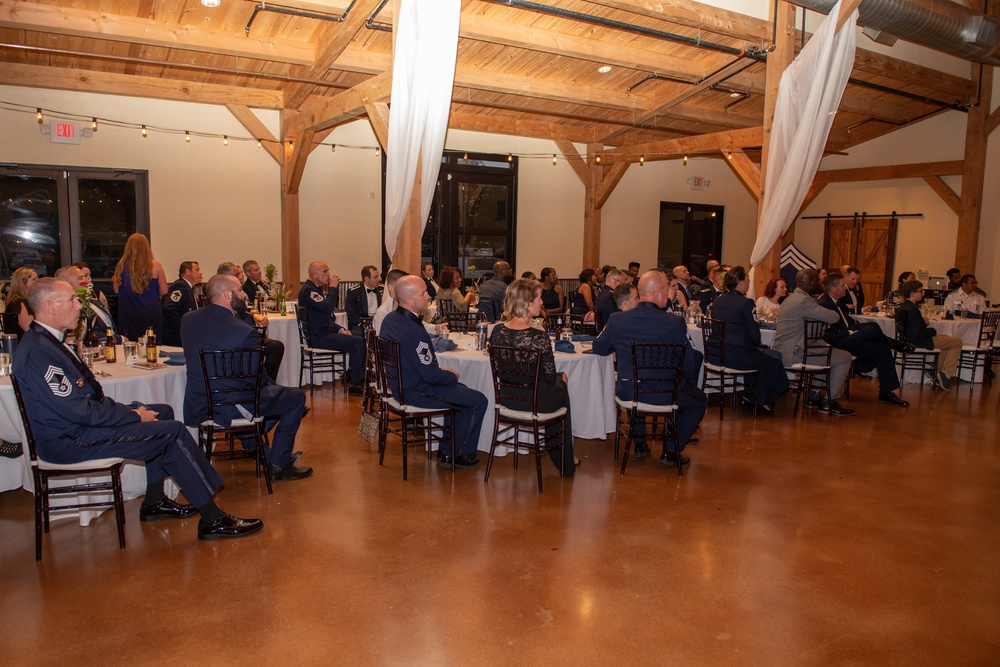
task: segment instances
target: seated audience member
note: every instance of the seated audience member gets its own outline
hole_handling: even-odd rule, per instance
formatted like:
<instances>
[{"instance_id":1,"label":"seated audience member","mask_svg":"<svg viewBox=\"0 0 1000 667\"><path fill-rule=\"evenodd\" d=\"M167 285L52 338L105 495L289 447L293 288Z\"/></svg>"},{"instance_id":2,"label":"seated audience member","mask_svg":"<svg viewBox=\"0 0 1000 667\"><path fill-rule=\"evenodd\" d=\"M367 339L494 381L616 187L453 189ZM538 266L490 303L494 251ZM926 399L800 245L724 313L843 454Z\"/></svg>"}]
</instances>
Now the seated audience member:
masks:
<instances>
[{"instance_id":1,"label":"seated audience member","mask_svg":"<svg viewBox=\"0 0 1000 667\"><path fill-rule=\"evenodd\" d=\"M819 279L821 283L827 277L828 273L827 269L825 268L819 268L818 271Z\"/></svg>"},{"instance_id":2,"label":"seated audience member","mask_svg":"<svg viewBox=\"0 0 1000 667\"><path fill-rule=\"evenodd\" d=\"M949 293L945 300L944 306L948 311L955 312L962 311L967 315L974 315L981 316L986 309L986 299L977 289L978 285L976 277L971 274L966 274L961 277L960 288Z\"/></svg>"},{"instance_id":3,"label":"seated audience member","mask_svg":"<svg viewBox=\"0 0 1000 667\"><path fill-rule=\"evenodd\" d=\"M683 308L687 309L687 304L691 303L697 292L697 286L692 284L692 278L688 269L683 265L679 265L674 267L671 273L673 277L677 281L676 285L676 289L683 295L685 304Z\"/></svg>"},{"instance_id":4,"label":"seated audience member","mask_svg":"<svg viewBox=\"0 0 1000 667\"><path fill-rule=\"evenodd\" d=\"M336 307L339 277L332 275L327 264L320 261L314 261L309 265L308 272L309 277L300 290L298 297L298 306L305 308L310 335L310 346L322 349L348 353L349 363L349 395L364 396L364 380L365 341L361 337L352 335L350 331L341 327L335 320L334 311Z\"/></svg>"},{"instance_id":5,"label":"seated audience member","mask_svg":"<svg viewBox=\"0 0 1000 667\"><path fill-rule=\"evenodd\" d=\"M806 320L818 320L831 325L841 319L838 314L819 305L815 299L822 291L818 273L815 269L802 269L795 276L796 288L781 305L776 326L776 334L772 349L780 352L786 368L803 361L805 345L805 333L804 324ZM839 402L851 363L851 353L834 348L831 352L831 366L827 396L821 400L817 395L810 396L806 407L815 407L834 416L847 416L855 414L854 410L841 406Z\"/></svg>"},{"instance_id":6,"label":"seated audience member","mask_svg":"<svg viewBox=\"0 0 1000 667\"><path fill-rule=\"evenodd\" d=\"M461 468L471 468L479 465L480 461L476 454L482 423L489 403L483 394L460 383L458 373L450 369L444 369L439 366L432 342L420 319L420 313L426 309L430 301L424 282L418 276L403 276L396 281L395 294L398 304L396 310L388 314L382 323L382 338L398 342L400 350L401 376L406 403L415 407L432 408L451 408L456 411L453 426L456 451L455 466ZM440 466L452 466L451 454L443 443L437 455Z\"/></svg>"},{"instance_id":7,"label":"seated audience member","mask_svg":"<svg viewBox=\"0 0 1000 667\"><path fill-rule=\"evenodd\" d=\"M42 278L33 285L28 297L35 319L14 354L13 369L18 380L40 458L53 463L70 464L94 459L118 457L144 462L147 484L145 496L139 510L140 520L181 519L201 514L196 534L203 540L242 537L259 531L264 525L259 519L240 519L223 512L212 499L224 482L200 450L185 425L173 419L173 410L167 405L120 404L105 396L102 387L91 372L62 341L65 332L75 327L79 321L81 306L75 290L68 282L52 278ZM192 505L178 503L166 497L163 482L168 475L173 478Z\"/></svg>"},{"instance_id":8,"label":"seated audience member","mask_svg":"<svg viewBox=\"0 0 1000 667\"><path fill-rule=\"evenodd\" d=\"M615 288L613 294L618 312L631 310L638 302L638 293L636 285L632 283L625 283Z\"/></svg>"},{"instance_id":9,"label":"seated audience member","mask_svg":"<svg viewBox=\"0 0 1000 667\"><path fill-rule=\"evenodd\" d=\"M963 343L960 338L937 334L936 330L928 326L917 305L923 298L923 285L918 281L910 281L903 284L900 291L904 301L897 311L896 316L897 322L901 323L904 329L903 334L905 341L919 348L939 350L937 370L933 378L935 387L949 391L961 354Z\"/></svg>"},{"instance_id":10,"label":"seated audience member","mask_svg":"<svg viewBox=\"0 0 1000 667\"><path fill-rule=\"evenodd\" d=\"M860 269L845 264L841 270L846 289L845 294L841 300L841 304L852 314L863 314L871 311L871 306L865 306L865 297L863 289L860 283Z\"/></svg>"},{"instance_id":11,"label":"seated audience member","mask_svg":"<svg viewBox=\"0 0 1000 667\"><path fill-rule=\"evenodd\" d=\"M593 321L594 305L594 293L597 282L595 269L583 269L579 276L580 285L573 295L573 303L571 303L571 315L585 315L585 321Z\"/></svg>"},{"instance_id":12,"label":"seated audience member","mask_svg":"<svg viewBox=\"0 0 1000 667\"><path fill-rule=\"evenodd\" d=\"M635 261L631 261L628 265L628 269L627 273L631 276L633 283L637 282L639 275L640 263Z\"/></svg>"},{"instance_id":13,"label":"seated audience member","mask_svg":"<svg viewBox=\"0 0 1000 667\"><path fill-rule=\"evenodd\" d=\"M774 400L789 388L789 382L780 353L761 348L761 335L755 311L754 302L746 297L750 282L744 267L736 266L727 272L723 281L723 293L713 302L711 317L724 323L724 366L741 370L757 370L759 375L756 407L766 414L774 414ZM752 384L758 381L755 377L746 377L748 385L743 398L745 403L753 405L750 396Z\"/></svg>"},{"instance_id":14,"label":"seated audience member","mask_svg":"<svg viewBox=\"0 0 1000 667\"><path fill-rule=\"evenodd\" d=\"M184 421L188 426L196 427L208 418L208 402L200 358L200 350L231 350L257 348L261 345L255 328L235 317L235 305L245 303L246 295L239 280L233 276L218 274L210 279L206 287L207 306L184 317L180 326L187 371L184 404ZM260 390L260 411L267 416L266 429L270 429L276 419L277 424L271 437L267 461L272 479L301 479L312 474L312 468L295 466L292 457L294 441L304 414L305 394L301 389L281 386L266 378ZM216 422L227 425L234 419L246 418L245 410L232 407L214 415ZM233 389L244 388L236 380L229 381ZM245 388L252 388L252 383Z\"/></svg>"},{"instance_id":15,"label":"seated audience member","mask_svg":"<svg viewBox=\"0 0 1000 667\"><path fill-rule=\"evenodd\" d=\"M764 318L772 320L776 320L779 311L780 305L784 300L788 293L788 284L784 278L778 276L769 280L765 288L764 295L758 298L756 302L756 311L758 318Z\"/></svg>"},{"instance_id":16,"label":"seated audience member","mask_svg":"<svg viewBox=\"0 0 1000 667\"><path fill-rule=\"evenodd\" d=\"M612 314L618 311L614 296L614 290L621 285L626 283L627 275L626 273L617 269L611 269L606 275L605 285L601 289L597 297L595 304L595 320L600 322L600 329L606 323Z\"/></svg>"},{"instance_id":17,"label":"seated audience member","mask_svg":"<svg viewBox=\"0 0 1000 667\"><path fill-rule=\"evenodd\" d=\"M395 285L401 277L408 275L406 272L399 269L391 269L386 275L384 283L386 292L381 304L375 314L373 320L373 326L377 335L381 335L381 326L386 316L397 308L397 303L395 297ZM429 325L432 329L434 325ZM425 278L425 287L426 285L426 276Z\"/></svg>"},{"instance_id":18,"label":"seated audience member","mask_svg":"<svg viewBox=\"0 0 1000 667\"><path fill-rule=\"evenodd\" d=\"M464 295L461 289L464 278L460 270L456 267L445 267L441 272L439 288L436 299L438 306L438 314L445 313L449 303L453 308L466 313L469 308L477 303L476 293L470 291Z\"/></svg>"},{"instance_id":19,"label":"seated audience member","mask_svg":"<svg viewBox=\"0 0 1000 667\"><path fill-rule=\"evenodd\" d=\"M244 274L238 265L232 262L224 262L219 265L217 273L223 275L235 277L244 287L244 298L236 300L233 304L233 309L235 317L253 328L266 328L269 324L269 320L265 314L251 312L245 288ZM266 374L272 381L277 382L277 377L285 350L284 342L265 337L261 340L265 349L264 364Z\"/></svg>"},{"instance_id":20,"label":"seated audience member","mask_svg":"<svg viewBox=\"0 0 1000 667\"><path fill-rule=\"evenodd\" d=\"M682 313L689 307L689 302L687 298L680 282L672 273L668 272L665 274L668 281L667 292L667 299L664 309L669 312Z\"/></svg>"},{"instance_id":21,"label":"seated audience member","mask_svg":"<svg viewBox=\"0 0 1000 667\"><path fill-rule=\"evenodd\" d=\"M910 271L904 271L898 278L897 289L890 292L886 295L885 300L887 304L901 305L905 299L903 297L901 293L901 288L904 283L912 281L916 281L916 274Z\"/></svg>"},{"instance_id":22,"label":"seated audience member","mask_svg":"<svg viewBox=\"0 0 1000 667\"><path fill-rule=\"evenodd\" d=\"M5 329L5 333L16 333L20 341L34 319L29 305L28 296L33 285L38 279L38 275L34 270L27 267L21 267L15 270L11 279L5 307L5 313L12 316L16 316L17 324L17 330L9 330Z\"/></svg>"},{"instance_id":23,"label":"seated audience member","mask_svg":"<svg viewBox=\"0 0 1000 667\"><path fill-rule=\"evenodd\" d=\"M558 276L554 268L546 267L541 270L542 294L541 292L543 306L546 312L563 312L565 308L563 287L558 283Z\"/></svg>"},{"instance_id":24,"label":"seated audience member","mask_svg":"<svg viewBox=\"0 0 1000 667\"><path fill-rule=\"evenodd\" d=\"M163 314L163 328L162 345L181 347L180 330L181 318L187 313L196 309L197 305L193 292L193 286L202 282L203 276L198 262L185 261L180 264L177 280L169 286L167 293L161 299Z\"/></svg>"},{"instance_id":25,"label":"seated audience member","mask_svg":"<svg viewBox=\"0 0 1000 667\"><path fill-rule=\"evenodd\" d=\"M961 269L954 267L947 271L946 275L949 281L946 290L953 291L961 288L962 280L961 281L962 274ZM915 274L912 280L916 280Z\"/></svg>"},{"instance_id":26,"label":"seated audience member","mask_svg":"<svg viewBox=\"0 0 1000 667\"><path fill-rule=\"evenodd\" d=\"M706 267L705 271L706 275L710 275L713 270L717 270L721 268L720 264L716 259L711 259L706 262Z\"/></svg>"},{"instance_id":27,"label":"seated audience member","mask_svg":"<svg viewBox=\"0 0 1000 667\"><path fill-rule=\"evenodd\" d=\"M348 328L354 335L362 335L362 323L364 317L373 317L381 303L383 291L379 283L381 276L378 267L368 265L361 270L362 284L348 291L345 300L345 307L348 319Z\"/></svg>"},{"instance_id":28,"label":"seated audience member","mask_svg":"<svg viewBox=\"0 0 1000 667\"><path fill-rule=\"evenodd\" d=\"M689 459L682 455L683 448L689 444L705 412L707 402L704 392L697 386L703 358L690 344L684 320L662 311L667 301L668 282L664 273L653 270L641 275L638 286L639 302L635 308L618 313L611 317L593 345L594 353L605 356L614 353L617 358L618 377L616 385L616 395L623 400L633 400L631 343L675 343L687 346L677 395L655 394L644 396L642 400L666 404L671 402L679 406L677 417L677 433L665 441L660 463L675 466L679 458L682 465L690 464ZM638 419L633 436L636 457L650 456L650 450L646 442L645 422Z\"/></svg>"},{"instance_id":29,"label":"seated audience member","mask_svg":"<svg viewBox=\"0 0 1000 667\"><path fill-rule=\"evenodd\" d=\"M490 337L490 344L494 346L538 350L541 354L542 372L539 378L538 399L538 411L542 413L553 412L564 407L567 411L565 424L566 437L565 468L561 465L562 453L557 451L550 452L550 458L565 478L575 475L575 463L570 408L570 403L565 374L557 373L550 339L546 332L533 327L533 320L541 315L541 284L532 280L519 279L511 283L507 290L505 308L506 321L495 326ZM531 410L531 389L525 389L524 400L503 406L517 410ZM556 425L546 427L546 441L559 437L561 429Z\"/></svg>"},{"instance_id":30,"label":"seated audience member","mask_svg":"<svg viewBox=\"0 0 1000 667\"><path fill-rule=\"evenodd\" d=\"M521 279L527 280L538 281L537 276L531 271L526 271L521 274Z\"/></svg>"},{"instance_id":31,"label":"seated audience member","mask_svg":"<svg viewBox=\"0 0 1000 667\"><path fill-rule=\"evenodd\" d=\"M854 372L865 373L877 368L879 387L878 401L884 403L901 407L908 407L909 403L897 397L893 392L901 387L892 351L897 345L905 351L913 351L913 345L906 343L897 343L884 335L880 326L871 322L860 325L850 315L841 300L847 289L846 282L839 273L830 273L823 282L826 293L818 299L818 304L839 314L839 319L828 328L825 340L836 348L846 351L856 357Z\"/></svg>"},{"instance_id":32,"label":"seated audience member","mask_svg":"<svg viewBox=\"0 0 1000 667\"><path fill-rule=\"evenodd\" d=\"M435 274L434 265L430 262L424 262L421 266L421 274L424 280L428 293L432 300L436 297L437 290L440 288L434 278Z\"/></svg>"},{"instance_id":33,"label":"seated audience member","mask_svg":"<svg viewBox=\"0 0 1000 667\"><path fill-rule=\"evenodd\" d=\"M509 264L503 261L499 261L494 264L493 271L493 277L482 284L479 289L479 308L489 322L495 322L499 320L503 309L503 303L507 286L513 281L513 271Z\"/></svg>"},{"instance_id":34,"label":"seated audience member","mask_svg":"<svg viewBox=\"0 0 1000 667\"><path fill-rule=\"evenodd\" d=\"M92 302L97 301L105 312L109 312L110 308L105 294L97 288L93 281L91 269L87 263L83 261L79 261L71 265L82 270L82 275L83 279L89 287L92 294Z\"/></svg>"},{"instance_id":35,"label":"seated audience member","mask_svg":"<svg viewBox=\"0 0 1000 667\"><path fill-rule=\"evenodd\" d=\"M243 284L243 289L248 299L251 303L255 302L257 294L262 294L265 299L269 299L273 298L271 286L264 280L262 270L258 262L254 260L248 260L243 263L242 270L246 278Z\"/></svg>"},{"instance_id":36,"label":"seated audience member","mask_svg":"<svg viewBox=\"0 0 1000 667\"><path fill-rule=\"evenodd\" d=\"M716 298L722 294L723 276L724 275L720 268L716 268L710 271L702 289L698 294L697 298L700 308L703 313L707 313L712 305Z\"/></svg>"}]
</instances>

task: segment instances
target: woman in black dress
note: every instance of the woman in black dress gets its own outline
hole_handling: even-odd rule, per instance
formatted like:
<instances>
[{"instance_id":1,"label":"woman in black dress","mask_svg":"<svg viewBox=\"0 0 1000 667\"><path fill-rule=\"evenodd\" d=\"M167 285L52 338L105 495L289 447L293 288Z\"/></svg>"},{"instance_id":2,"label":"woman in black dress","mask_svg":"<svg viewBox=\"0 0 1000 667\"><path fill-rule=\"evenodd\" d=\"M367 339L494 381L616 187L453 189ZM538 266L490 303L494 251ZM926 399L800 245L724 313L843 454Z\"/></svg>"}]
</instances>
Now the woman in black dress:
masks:
<instances>
[{"instance_id":1,"label":"woman in black dress","mask_svg":"<svg viewBox=\"0 0 1000 667\"><path fill-rule=\"evenodd\" d=\"M15 333L19 340L27 330L34 318L27 302L27 297L32 285L38 278L36 271L27 267L21 267L16 270L11 279L10 288L6 302L4 324L3 329L5 333Z\"/></svg>"},{"instance_id":2,"label":"woman in black dress","mask_svg":"<svg viewBox=\"0 0 1000 667\"><path fill-rule=\"evenodd\" d=\"M541 352L542 374L539 379L538 398L538 408L540 412L551 412L563 407L567 409L565 425L567 432L565 457L566 465L562 472L563 476L569 477L574 475L576 461L574 457L569 395L565 375L556 372L551 340L545 331L533 328L533 318L540 316L542 305L541 284L536 281L519 279L512 282L507 290L504 308L506 321L495 326L490 337L490 344L495 346L537 350ZM504 405L510 408L519 410L530 409L530 398L518 404ZM550 458L557 467L561 467L562 455L558 452L550 452ZM557 432L557 426L546 427L546 439Z\"/></svg>"},{"instance_id":3,"label":"woman in black dress","mask_svg":"<svg viewBox=\"0 0 1000 667\"><path fill-rule=\"evenodd\" d=\"M542 304L546 312L559 313L564 312L564 296L562 287L558 283L558 276L554 268L548 267L544 267L541 272L542 287L541 292Z\"/></svg>"},{"instance_id":4,"label":"woman in black dress","mask_svg":"<svg viewBox=\"0 0 1000 667\"><path fill-rule=\"evenodd\" d=\"M587 268L583 270L579 276L580 285L577 290L573 295L573 301L571 304L571 314L576 315L585 315L585 321L593 321L594 313L594 305L595 293L594 288L597 282L596 275L596 270Z\"/></svg>"}]
</instances>

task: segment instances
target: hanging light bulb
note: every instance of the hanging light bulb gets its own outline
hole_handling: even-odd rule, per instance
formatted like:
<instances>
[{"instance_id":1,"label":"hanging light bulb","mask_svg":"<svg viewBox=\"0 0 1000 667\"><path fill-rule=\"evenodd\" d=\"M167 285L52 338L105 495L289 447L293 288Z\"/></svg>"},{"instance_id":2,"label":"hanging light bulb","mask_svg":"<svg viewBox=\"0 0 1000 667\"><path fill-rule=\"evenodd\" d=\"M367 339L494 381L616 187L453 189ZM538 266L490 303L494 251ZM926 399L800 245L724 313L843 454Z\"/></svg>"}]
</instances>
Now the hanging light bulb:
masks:
<instances>
[{"instance_id":1,"label":"hanging light bulb","mask_svg":"<svg viewBox=\"0 0 1000 667\"><path fill-rule=\"evenodd\" d=\"M468 160L468 154L466 151L463 156L464 161L465 160Z\"/></svg>"},{"instance_id":2,"label":"hanging light bulb","mask_svg":"<svg viewBox=\"0 0 1000 667\"><path fill-rule=\"evenodd\" d=\"M290 139L288 142L288 145L289 149L292 149L294 144L294 141Z\"/></svg>"},{"instance_id":3,"label":"hanging light bulb","mask_svg":"<svg viewBox=\"0 0 1000 667\"><path fill-rule=\"evenodd\" d=\"M185 141L188 143L192 142L191 141L191 136L189 131L185 131Z\"/></svg>"},{"instance_id":4,"label":"hanging light bulb","mask_svg":"<svg viewBox=\"0 0 1000 667\"><path fill-rule=\"evenodd\" d=\"M377 157L381 157L381 149L380 147L376 147L375 150L375 156Z\"/></svg>"},{"instance_id":5,"label":"hanging light bulb","mask_svg":"<svg viewBox=\"0 0 1000 667\"><path fill-rule=\"evenodd\" d=\"M597 155L595 159L596 164L600 164L602 159L601 155Z\"/></svg>"},{"instance_id":6,"label":"hanging light bulb","mask_svg":"<svg viewBox=\"0 0 1000 667\"><path fill-rule=\"evenodd\" d=\"M640 167L644 166L644 154L641 154L640 157L639 161Z\"/></svg>"},{"instance_id":7,"label":"hanging light bulb","mask_svg":"<svg viewBox=\"0 0 1000 667\"><path fill-rule=\"evenodd\" d=\"M256 141L257 141L257 146L258 148L262 148L262 143L261 139L258 138Z\"/></svg>"},{"instance_id":8,"label":"hanging light bulb","mask_svg":"<svg viewBox=\"0 0 1000 667\"><path fill-rule=\"evenodd\" d=\"M42 124L45 122L44 121L41 108L36 108L36 115L38 124Z\"/></svg>"},{"instance_id":9,"label":"hanging light bulb","mask_svg":"<svg viewBox=\"0 0 1000 667\"><path fill-rule=\"evenodd\" d=\"M556 154L553 154L552 157L552 164L555 165L557 164L557 158Z\"/></svg>"},{"instance_id":10,"label":"hanging light bulb","mask_svg":"<svg viewBox=\"0 0 1000 667\"><path fill-rule=\"evenodd\" d=\"M224 140L223 142L224 146L228 146L229 144L229 140L227 135L224 135Z\"/></svg>"},{"instance_id":11,"label":"hanging light bulb","mask_svg":"<svg viewBox=\"0 0 1000 667\"><path fill-rule=\"evenodd\" d=\"M686 166L688 162L688 156L686 153L683 158L683 162L684 166Z\"/></svg>"},{"instance_id":12,"label":"hanging light bulb","mask_svg":"<svg viewBox=\"0 0 1000 667\"><path fill-rule=\"evenodd\" d=\"M145 125L141 125L141 133L143 138L146 138L148 135L147 129Z\"/></svg>"},{"instance_id":13,"label":"hanging light bulb","mask_svg":"<svg viewBox=\"0 0 1000 667\"><path fill-rule=\"evenodd\" d=\"M733 155L732 151L729 151L727 155L727 159L732 160Z\"/></svg>"},{"instance_id":14,"label":"hanging light bulb","mask_svg":"<svg viewBox=\"0 0 1000 667\"><path fill-rule=\"evenodd\" d=\"M92 131L95 132L98 130L98 123L96 117L92 117Z\"/></svg>"},{"instance_id":15,"label":"hanging light bulb","mask_svg":"<svg viewBox=\"0 0 1000 667\"><path fill-rule=\"evenodd\" d=\"M336 151L336 144L332 144L331 146L332 150L331 152L335 153Z\"/></svg>"},{"instance_id":16,"label":"hanging light bulb","mask_svg":"<svg viewBox=\"0 0 1000 667\"><path fill-rule=\"evenodd\" d=\"M511 153L509 153L508 156L507 160L510 164L513 160L513 157Z\"/></svg>"}]
</instances>

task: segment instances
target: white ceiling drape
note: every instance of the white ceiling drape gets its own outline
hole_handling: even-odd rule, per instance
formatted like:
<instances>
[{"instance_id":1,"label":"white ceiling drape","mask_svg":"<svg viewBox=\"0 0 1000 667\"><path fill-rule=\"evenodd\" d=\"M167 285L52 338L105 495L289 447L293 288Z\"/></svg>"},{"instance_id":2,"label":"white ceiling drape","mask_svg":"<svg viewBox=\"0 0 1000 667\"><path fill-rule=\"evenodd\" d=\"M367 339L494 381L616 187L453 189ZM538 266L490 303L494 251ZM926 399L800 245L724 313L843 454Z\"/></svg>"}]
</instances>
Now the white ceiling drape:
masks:
<instances>
[{"instance_id":1,"label":"white ceiling drape","mask_svg":"<svg viewBox=\"0 0 1000 667\"><path fill-rule=\"evenodd\" d=\"M834 33L842 0L833 9L799 55L782 75L777 99L766 168L763 206L755 244L751 254L751 291L754 285L753 274L778 239L792 223L808 192L820 163L828 136L854 63L855 45L855 30L858 14L857 9L840 31Z\"/></svg>"},{"instance_id":2,"label":"white ceiling drape","mask_svg":"<svg viewBox=\"0 0 1000 667\"><path fill-rule=\"evenodd\" d=\"M424 156L421 173L421 220L425 223L435 188L447 129L456 60L461 4L460 0L403 0L396 26L388 145L387 149L385 247L390 258L395 254L398 235L413 193L414 178L421 152Z\"/></svg>"}]
</instances>

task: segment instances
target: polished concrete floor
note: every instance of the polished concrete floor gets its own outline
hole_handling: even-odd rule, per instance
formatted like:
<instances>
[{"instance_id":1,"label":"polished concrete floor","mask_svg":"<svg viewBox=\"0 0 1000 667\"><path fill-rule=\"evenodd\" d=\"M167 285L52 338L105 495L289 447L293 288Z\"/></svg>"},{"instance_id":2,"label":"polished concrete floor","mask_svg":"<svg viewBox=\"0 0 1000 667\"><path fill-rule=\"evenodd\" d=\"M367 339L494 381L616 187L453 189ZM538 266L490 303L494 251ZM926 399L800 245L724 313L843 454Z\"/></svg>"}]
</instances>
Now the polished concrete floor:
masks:
<instances>
[{"instance_id":1,"label":"polished concrete floor","mask_svg":"<svg viewBox=\"0 0 1000 667\"><path fill-rule=\"evenodd\" d=\"M902 394L914 404L905 410L877 405L873 383L857 380L851 402L859 416L837 419L811 412L794 420L786 397L773 418L709 411L683 478L653 458L630 462L626 476L619 476L608 442L576 441L582 464L576 478L563 480L545 463L545 493L538 494L529 458L515 473L510 458L498 461L487 486L482 468L453 473L411 455L409 482L401 480L399 447L393 443L384 468L371 447L355 437L360 402L328 384L316 392L298 442L317 474L305 481L279 482L269 497L247 462L218 464L228 484L217 500L231 513L262 518L267 526L259 535L237 541L202 543L195 539L196 520L142 524L137 520L138 499L128 502L127 549L118 550L112 517L106 514L86 528L66 519L53 524L40 565L34 561L31 495L20 490L0 494L0 633L4 665L126 664L485 665L1000 665L1000 445L997 422L999 387L941 392L909 385Z\"/></svg>"}]
</instances>

